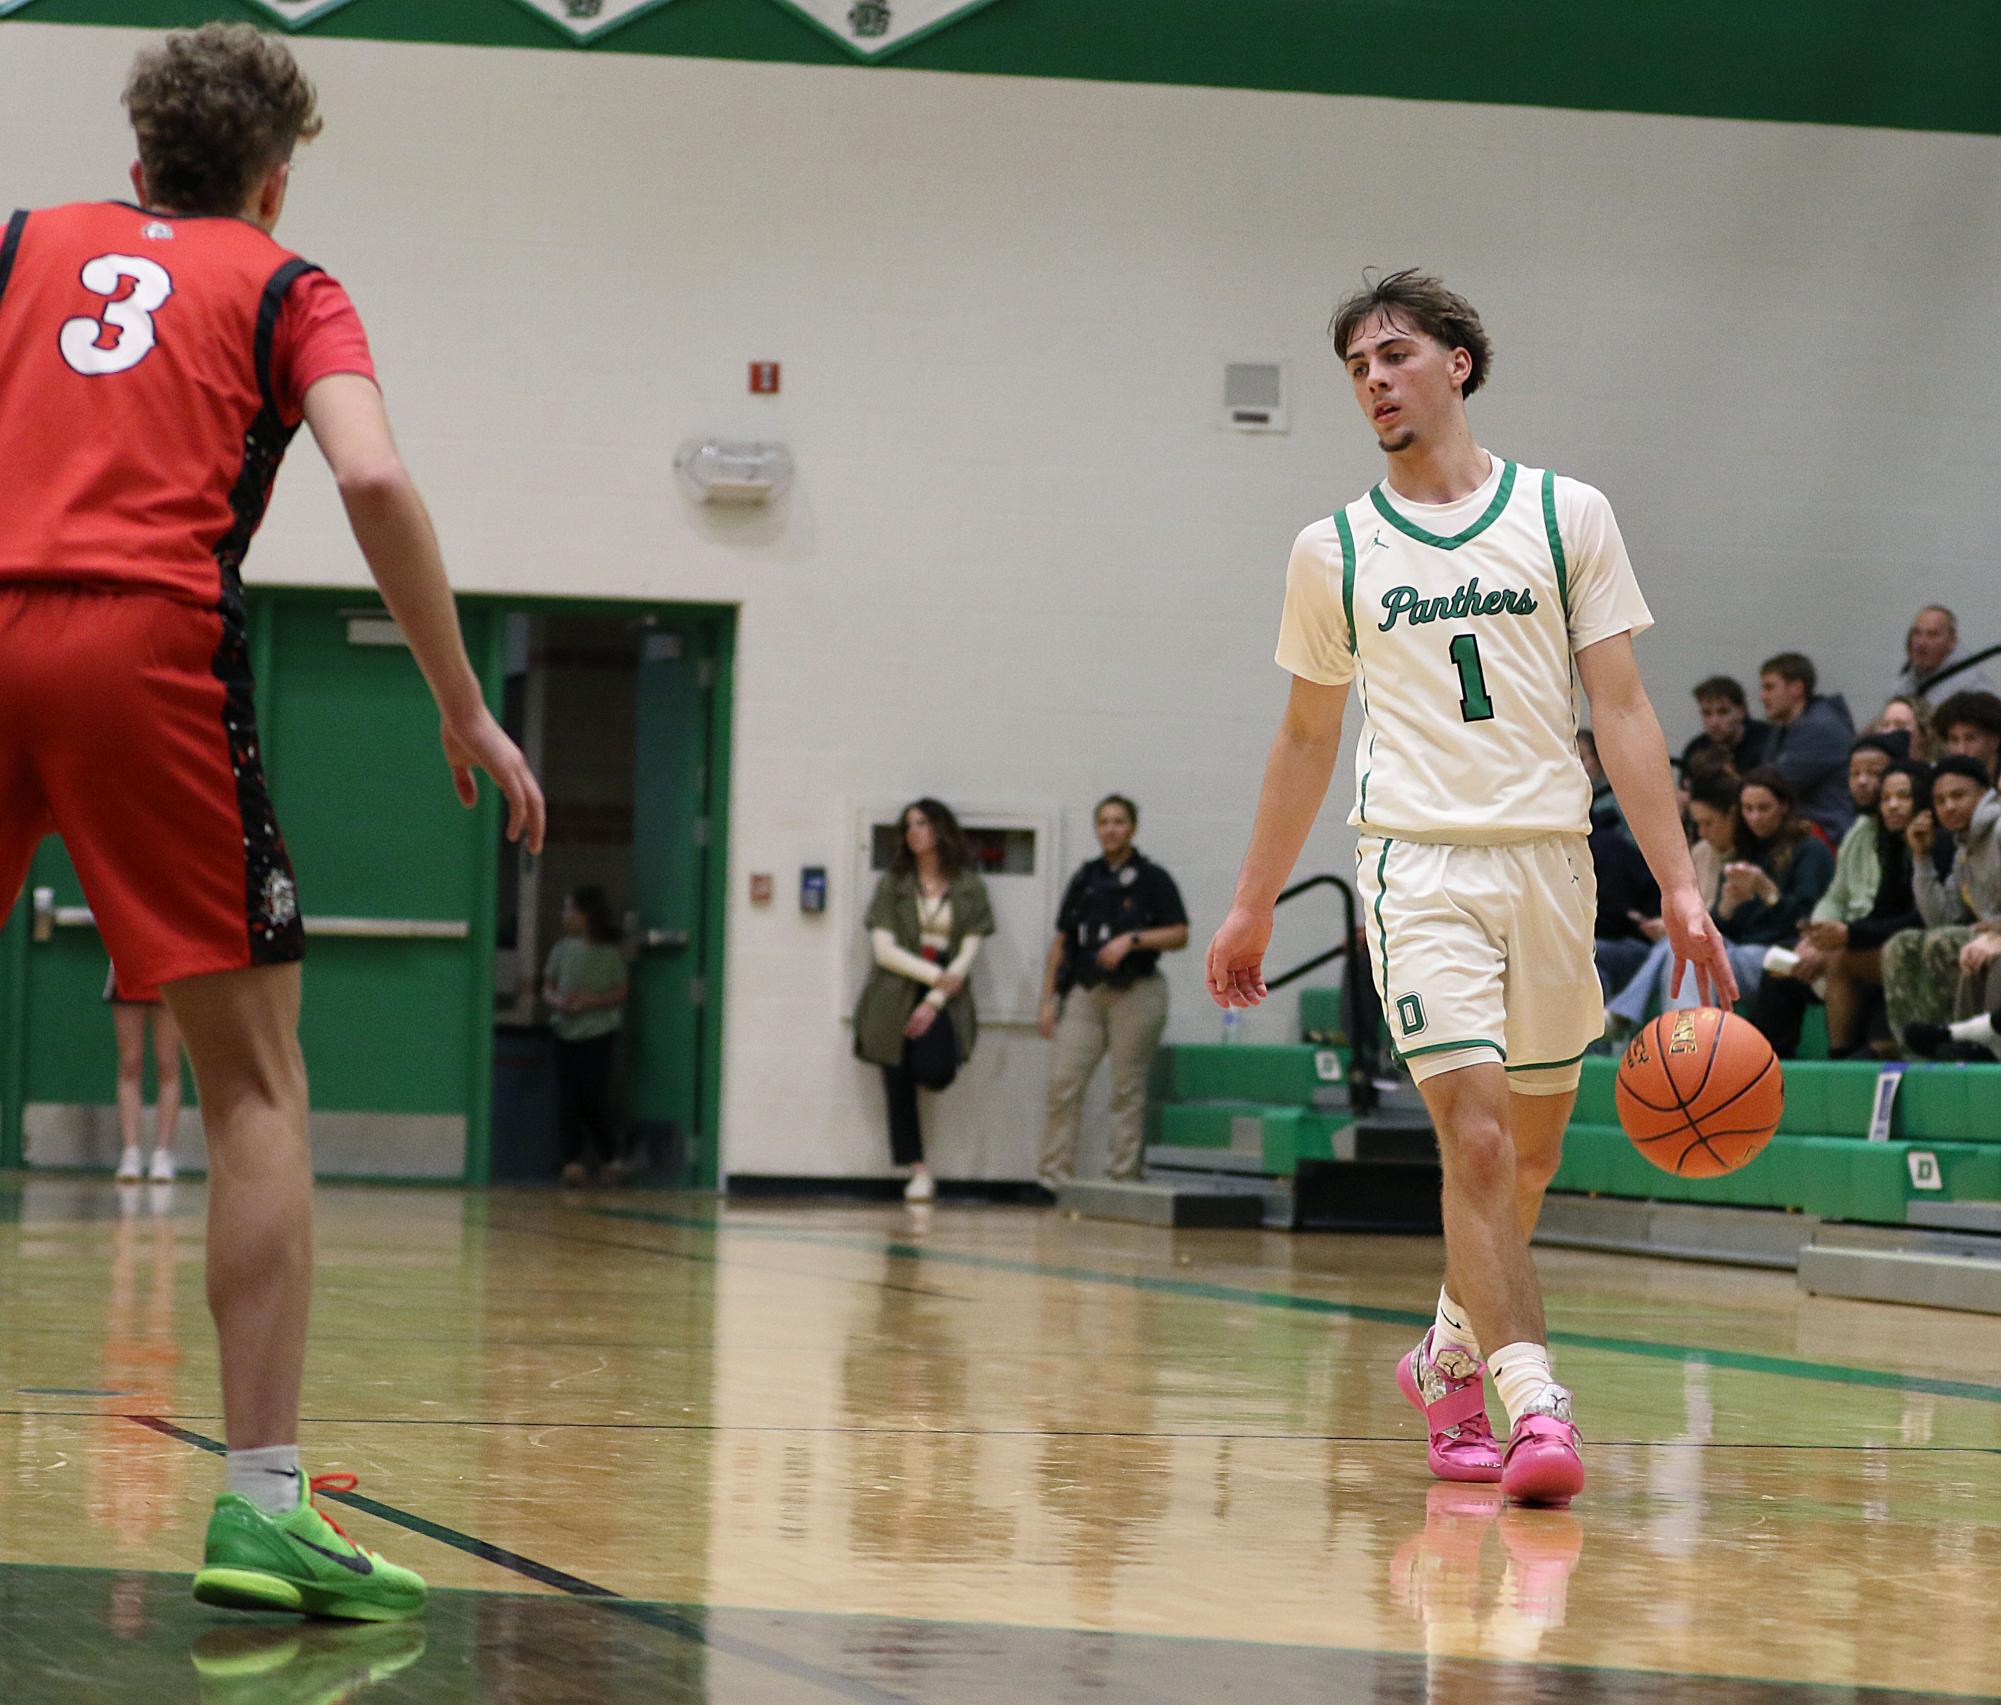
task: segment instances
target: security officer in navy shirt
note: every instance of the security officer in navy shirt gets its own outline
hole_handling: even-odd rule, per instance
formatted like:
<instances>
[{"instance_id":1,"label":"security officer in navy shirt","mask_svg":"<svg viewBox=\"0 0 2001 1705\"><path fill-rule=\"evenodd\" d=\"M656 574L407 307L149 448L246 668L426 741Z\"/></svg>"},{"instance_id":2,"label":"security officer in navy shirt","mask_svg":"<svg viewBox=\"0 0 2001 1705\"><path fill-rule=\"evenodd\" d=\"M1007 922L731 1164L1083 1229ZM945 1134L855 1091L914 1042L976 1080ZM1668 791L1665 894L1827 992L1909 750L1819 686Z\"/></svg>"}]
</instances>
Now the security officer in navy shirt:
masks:
<instances>
[{"instance_id":1,"label":"security officer in navy shirt","mask_svg":"<svg viewBox=\"0 0 2001 1705\"><path fill-rule=\"evenodd\" d=\"M1159 954L1185 948L1189 934L1186 910L1172 877L1133 848L1138 808L1123 796L1111 795L1097 805L1093 820L1103 856L1080 867L1065 893L1047 960L1038 1032L1055 1043L1039 1172L1043 1186L1054 1193L1075 1171L1083 1097L1094 1071L1109 1052L1112 1064L1109 1146L1109 1176L1124 1181L1140 1174L1145 1094L1150 1061L1166 1026L1168 1003L1166 984L1158 969Z\"/></svg>"}]
</instances>

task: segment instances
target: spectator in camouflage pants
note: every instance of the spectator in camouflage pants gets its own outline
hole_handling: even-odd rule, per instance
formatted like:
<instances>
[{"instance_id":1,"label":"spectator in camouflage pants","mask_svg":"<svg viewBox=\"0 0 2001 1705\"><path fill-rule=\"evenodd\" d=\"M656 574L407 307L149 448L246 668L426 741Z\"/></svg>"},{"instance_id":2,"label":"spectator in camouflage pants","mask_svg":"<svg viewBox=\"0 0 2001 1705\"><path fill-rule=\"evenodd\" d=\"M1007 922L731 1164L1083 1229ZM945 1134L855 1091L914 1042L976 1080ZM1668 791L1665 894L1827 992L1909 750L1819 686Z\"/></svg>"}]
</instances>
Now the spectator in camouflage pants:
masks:
<instances>
[{"instance_id":1,"label":"spectator in camouflage pants","mask_svg":"<svg viewBox=\"0 0 2001 1705\"><path fill-rule=\"evenodd\" d=\"M1936 1024L1988 1010L1989 963L1968 970L1961 962L1974 938L2001 934L2001 803L1978 760L1950 755L1936 766L1932 810L1914 817L1906 836L1913 855L1913 887L1927 927L1893 935L1883 951L1884 988L1892 1033L1900 1039L1911 1022ZM1929 858L1934 837L1940 827L1953 834L1958 847L1951 871L1941 882Z\"/></svg>"}]
</instances>

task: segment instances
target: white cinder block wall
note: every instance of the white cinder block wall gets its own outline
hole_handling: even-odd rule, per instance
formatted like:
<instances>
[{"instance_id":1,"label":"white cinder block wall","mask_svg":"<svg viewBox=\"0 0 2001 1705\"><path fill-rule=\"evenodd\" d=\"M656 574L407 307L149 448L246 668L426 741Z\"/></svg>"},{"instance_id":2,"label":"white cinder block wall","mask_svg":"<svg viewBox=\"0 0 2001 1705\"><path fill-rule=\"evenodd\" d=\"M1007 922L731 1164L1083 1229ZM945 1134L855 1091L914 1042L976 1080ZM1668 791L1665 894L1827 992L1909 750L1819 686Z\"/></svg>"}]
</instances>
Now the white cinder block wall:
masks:
<instances>
[{"instance_id":1,"label":"white cinder block wall","mask_svg":"<svg viewBox=\"0 0 2001 1705\"><path fill-rule=\"evenodd\" d=\"M1918 601L1956 601L1977 640L1997 639L1993 447L2001 421L2001 210L1996 139L1320 97L539 52L410 47L305 38L298 50L322 86L329 130L301 159L284 238L346 280L368 320L399 429L465 587L740 604L723 1167L727 1172L861 1174L885 1165L877 1084L848 1058L846 934L866 897L838 890L828 918L802 919L790 902L803 863L845 874L849 802L919 793L1064 808L1064 867L1089 850L1088 805L1114 787L1143 802L1143 845L1179 876L1202 938L1225 904L1283 683L1269 660L1292 533L1379 477L1379 464L1322 335L1332 301L1365 264L1433 266L1482 306L1499 354L1475 427L1496 450L1588 478L1610 492L1661 626L1642 654L1672 736L1693 731L1688 683L1797 645L1860 699L1878 696ZM116 96L138 34L12 22L0 31L0 152L20 203L121 193L130 147ZM1045 1051L1030 1033L995 1030L932 1128L945 1175L1027 1176L1038 1126ZM668 465L676 442L693 432L781 437L799 460L793 495L766 517L706 516L678 496ZM302 447L251 563L255 579L345 585L361 577L324 473ZM1222 365L1279 358L1292 370L1291 435L1241 438L1217 427ZM1177 1038L1214 1035L1194 951L1172 962ZM1350 867L1341 810L1315 834L1308 866ZM784 362L781 398L746 395L750 359ZM751 911L743 877L776 871L781 904ZM1286 1033L1289 998L1251 1034Z\"/></svg>"}]
</instances>

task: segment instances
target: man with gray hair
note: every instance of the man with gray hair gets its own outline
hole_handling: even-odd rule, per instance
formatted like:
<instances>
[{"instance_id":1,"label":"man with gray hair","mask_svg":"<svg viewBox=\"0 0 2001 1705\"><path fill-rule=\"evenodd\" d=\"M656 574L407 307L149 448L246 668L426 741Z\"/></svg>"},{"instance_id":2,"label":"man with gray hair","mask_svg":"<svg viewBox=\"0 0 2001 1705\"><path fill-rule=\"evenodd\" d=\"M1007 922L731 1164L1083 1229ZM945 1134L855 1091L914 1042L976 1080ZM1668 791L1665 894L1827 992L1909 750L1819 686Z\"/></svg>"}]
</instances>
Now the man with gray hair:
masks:
<instances>
[{"instance_id":1,"label":"man with gray hair","mask_svg":"<svg viewBox=\"0 0 2001 1705\"><path fill-rule=\"evenodd\" d=\"M1903 697L1935 703L1946 695L1970 691L2001 692L1985 666L2001 658L2001 646L1991 646L1970 654L1961 649L1954 611L1940 604L1929 604L1917 611L1907 632L1905 660L1882 701Z\"/></svg>"}]
</instances>

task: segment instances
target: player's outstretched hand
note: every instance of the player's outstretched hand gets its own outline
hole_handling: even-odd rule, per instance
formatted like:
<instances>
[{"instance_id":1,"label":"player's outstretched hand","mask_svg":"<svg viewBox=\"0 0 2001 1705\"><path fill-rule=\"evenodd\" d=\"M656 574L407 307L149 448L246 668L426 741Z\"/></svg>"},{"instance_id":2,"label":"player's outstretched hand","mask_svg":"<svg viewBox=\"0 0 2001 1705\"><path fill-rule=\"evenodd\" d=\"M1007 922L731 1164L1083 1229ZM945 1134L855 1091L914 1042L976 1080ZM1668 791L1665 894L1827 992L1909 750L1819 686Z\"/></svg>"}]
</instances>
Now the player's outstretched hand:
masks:
<instances>
[{"instance_id":1,"label":"player's outstretched hand","mask_svg":"<svg viewBox=\"0 0 2001 1705\"><path fill-rule=\"evenodd\" d=\"M474 772L483 769L500 789L508 805L507 837L510 841L525 842L530 853L540 854L544 841L546 810L543 794L522 753L483 705L463 720L447 718L440 727L443 746L459 801L469 809L477 803L478 790Z\"/></svg>"},{"instance_id":2,"label":"player's outstretched hand","mask_svg":"<svg viewBox=\"0 0 2001 1705\"><path fill-rule=\"evenodd\" d=\"M1698 893L1692 888L1663 897L1662 918L1673 954L1671 990L1680 990L1684 967L1694 968L1699 998L1704 1004L1728 1011L1738 1001L1738 986L1728 955L1726 943Z\"/></svg>"},{"instance_id":3,"label":"player's outstretched hand","mask_svg":"<svg viewBox=\"0 0 2001 1705\"><path fill-rule=\"evenodd\" d=\"M1206 963L1207 988L1218 1007L1254 1007L1262 1002L1267 992L1262 963L1274 925L1271 911L1254 912L1242 907L1233 907L1209 945Z\"/></svg>"}]
</instances>

